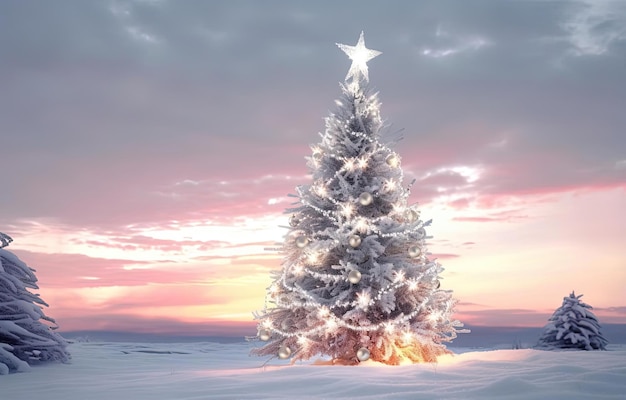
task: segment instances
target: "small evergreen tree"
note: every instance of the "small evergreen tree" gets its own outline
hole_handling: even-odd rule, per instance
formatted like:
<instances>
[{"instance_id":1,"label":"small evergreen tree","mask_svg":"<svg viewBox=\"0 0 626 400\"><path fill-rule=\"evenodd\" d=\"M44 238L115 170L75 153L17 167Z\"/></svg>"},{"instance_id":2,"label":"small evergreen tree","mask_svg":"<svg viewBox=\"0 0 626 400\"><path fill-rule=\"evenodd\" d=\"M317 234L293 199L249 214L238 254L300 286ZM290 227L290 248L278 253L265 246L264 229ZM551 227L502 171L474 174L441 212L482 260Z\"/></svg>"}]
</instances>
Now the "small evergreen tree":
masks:
<instances>
[{"instance_id":1,"label":"small evergreen tree","mask_svg":"<svg viewBox=\"0 0 626 400\"><path fill-rule=\"evenodd\" d=\"M569 349L592 350L606 350L606 346L608 342L601 333L601 327L595 315L589 310L593 309L590 305L583 303L580 299L583 295L575 295L574 290L568 297L564 297L562 306L555 311L545 328L543 333L538 342L537 347L545 349Z\"/></svg>"},{"instance_id":2,"label":"small evergreen tree","mask_svg":"<svg viewBox=\"0 0 626 400\"><path fill-rule=\"evenodd\" d=\"M35 364L40 362L55 361L67 362L70 357L66 350L67 342L53 330L57 328L54 319L46 316L41 306L49 306L36 294L31 293L28 289L38 289L36 277L33 270L12 253L4 249L12 240L8 235L0 233L0 375L15 372L21 372L27 370L30 364ZM46 321L49 325L41 321Z\"/></svg>"}]
</instances>

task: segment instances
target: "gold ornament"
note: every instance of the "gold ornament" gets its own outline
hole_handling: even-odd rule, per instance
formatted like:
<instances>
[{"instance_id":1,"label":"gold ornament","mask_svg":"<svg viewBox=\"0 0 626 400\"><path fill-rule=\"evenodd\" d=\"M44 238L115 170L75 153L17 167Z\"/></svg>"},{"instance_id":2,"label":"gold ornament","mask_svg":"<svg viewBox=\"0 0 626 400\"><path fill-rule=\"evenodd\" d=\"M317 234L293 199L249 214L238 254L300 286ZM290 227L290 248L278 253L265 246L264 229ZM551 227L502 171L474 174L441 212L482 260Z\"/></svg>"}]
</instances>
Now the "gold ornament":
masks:
<instances>
[{"instance_id":1,"label":"gold ornament","mask_svg":"<svg viewBox=\"0 0 626 400\"><path fill-rule=\"evenodd\" d=\"M415 245L414 245L410 247L409 246L408 253L411 258L416 258L420 256L421 254L421 250L419 246Z\"/></svg>"},{"instance_id":2,"label":"gold ornament","mask_svg":"<svg viewBox=\"0 0 626 400\"><path fill-rule=\"evenodd\" d=\"M364 192L360 194L359 199L359 203L364 206L366 206L372 203L373 199L373 196L368 192Z\"/></svg>"},{"instance_id":3,"label":"gold ornament","mask_svg":"<svg viewBox=\"0 0 626 400\"><path fill-rule=\"evenodd\" d=\"M409 210L407 210L405 216L407 220L411 223L417 220L419 216L419 215L415 210L411 209Z\"/></svg>"},{"instance_id":4,"label":"gold ornament","mask_svg":"<svg viewBox=\"0 0 626 400\"><path fill-rule=\"evenodd\" d=\"M290 217L289 222L290 226L294 227L298 225L300 221L298 217L294 214Z\"/></svg>"},{"instance_id":5,"label":"gold ornament","mask_svg":"<svg viewBox=\"0 0 626 400\"><path fill-rule=\"evenodd\" d=\"M398 158L395 154L391 154L387 156L385 161L390 167L394 168L398 166L399 162Z\"/></svg>"},{"instance_id":6,"label":"gold ornament","mask_svg":"<svg viewBox=\"0 0 626 400\"><path fill-rule=\"evenodd\" d=\"M362 276L360 272L356 270L352 270L348 275L348 281L353 284L356 284L360 282Z\"/></svg>"},{"instance_id":7,"label":"gold ornament","mask_svg":"<svg viewBox=\"0 0 626 400\"><path fill-rule=\"evenodd\" d=\"M292 350L287 346L284 345L279 348L278 355L280 359L285 359L291 356Z\"/></svg>"},{"instance_id":8,"label":"gold ornament","mask_svg":"<svg viewBox=\"0 0 626 400\"><path fill-rule=\"evenodd\" d=\"M295 242L298 248L304 248L309 243L309 239L305 236L302 235L297 237Z\"/></svg>"},{"instance_id":9,"label":"gold ornament","mask_svg":"<svg viewBox=\"0 0 626 400\"><path fill-rule=\"evenodd\" d=\"M265 329L263 329L259 331L258 335L261 341L267 341L270 339L271 335L269 331Z\"/></svg>"},{"instance_id":10,"label":"gold ornament","mask_svg":"<svg viewBox=\"0 0 626 400\"><path fill-rule=\"evenodd\" d=\"M349 245L354 248L356 248L360 245L362 241L359 235L351 235L349 239Z\"/></svg>"},{"instance_id":11,"label":"gold ornament","mask_svg":"<svg viewBox=\"0 0 626 400\"><path fill-rule=\"evenodd\" d=\"M359 361L365 361L369 359L370 357L370 352L367 348L363 347L364 348L360 348L357 352L357 357Z\"/></svg>"}]
</instances>

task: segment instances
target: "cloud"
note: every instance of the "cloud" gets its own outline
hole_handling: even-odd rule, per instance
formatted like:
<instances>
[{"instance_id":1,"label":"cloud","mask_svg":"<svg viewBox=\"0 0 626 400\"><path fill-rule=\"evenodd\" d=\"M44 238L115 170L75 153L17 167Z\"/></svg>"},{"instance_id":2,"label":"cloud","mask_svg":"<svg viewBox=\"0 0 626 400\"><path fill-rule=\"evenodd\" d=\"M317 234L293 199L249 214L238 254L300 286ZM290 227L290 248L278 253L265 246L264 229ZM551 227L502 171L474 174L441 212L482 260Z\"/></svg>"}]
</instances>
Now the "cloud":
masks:
<instances>
[{"instance_id":1,"label":"cloud","mask_svg":"<svg viewBox=\"0 0 626 400\"><path fill-rule=\"evenodd\" d=\"M529 218L525 210L517 209L509 210L483 213L483 216L456 216L452 218L453 221L466 222L518 222L525 219ZM467 243L473 244L473 242L469 242Z\"/></svg>"},{"instance_id":2,"label":"cloud","mask_svg":"<svg viewBox=\"0 0 626 400\"><path fill-rule=\"evenodd\" d=\"M571 46L569 52L575 56L598 56L606 54L613 45L626 40L626 7L623 2L603 0L584 0L576 2L576 6L566 21L561 23L563 30L568 34L567 38Z\"/></svg>"},{"instance_id":3,"label":"cloud","mask_svg":"<svg viewBox=\"0 0 626 400\"><path fill-rule=\"evenodd\" d=\"M421 55L430 58L446 58L460 54L479 50L484 47L492 45L494 44L489 40L477 35L467 35L453 34L444 29L440 23L436 28L434 44L430 47L424 47L421 51Z\"/></svg>"}]
</instances>

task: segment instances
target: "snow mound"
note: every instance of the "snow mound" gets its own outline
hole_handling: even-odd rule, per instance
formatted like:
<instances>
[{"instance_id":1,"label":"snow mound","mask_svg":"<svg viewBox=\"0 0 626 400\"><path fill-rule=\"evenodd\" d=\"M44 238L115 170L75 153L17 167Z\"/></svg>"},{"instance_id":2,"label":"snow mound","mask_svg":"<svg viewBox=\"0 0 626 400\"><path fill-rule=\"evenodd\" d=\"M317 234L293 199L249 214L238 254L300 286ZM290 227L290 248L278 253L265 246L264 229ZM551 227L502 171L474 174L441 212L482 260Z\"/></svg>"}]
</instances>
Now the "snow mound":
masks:
<instances>
[{"instance_id":1,"label":"snow mound","mask_svg":"<svg viewBox=\"0 0 626 400\"><path fill-rule=\"evenodd\" d=\"M288 360L275 359L265 365L263 359L247 356L251 345L247 343L220 344L216 343L154 344L104 343L77 343L69 345L73 355L73 363L31 367L31 372L0 377L3 398L18 400L45 398L49 400L71 400L75 399L108 400L132 399L139 400L260 399L452 399L622 399L626 389L626 346L609 346L608 351L597 352L521 350L468 351L458 354L441 357L438 363L391 366L368 361L358 366L331 366L300 363L290 366Z\"/></svg>"}]
</instances>

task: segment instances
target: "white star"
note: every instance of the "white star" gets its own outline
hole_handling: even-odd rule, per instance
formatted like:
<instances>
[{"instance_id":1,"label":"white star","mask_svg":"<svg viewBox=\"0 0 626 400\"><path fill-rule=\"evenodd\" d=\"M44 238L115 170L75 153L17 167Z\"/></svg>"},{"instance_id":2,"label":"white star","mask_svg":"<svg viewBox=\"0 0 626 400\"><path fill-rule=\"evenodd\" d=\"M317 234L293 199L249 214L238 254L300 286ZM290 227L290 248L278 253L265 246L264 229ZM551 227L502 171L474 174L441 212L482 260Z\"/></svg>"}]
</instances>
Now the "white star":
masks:
<instances>
[{"instance_id":1,"label":"white star","mask_svg":"<svg viewBox=\"0 0 626 400\"><path fill-rule=\"evenodd\" d=\"M347 54L352 61L352 64L345 79L346 81L351 77L353 78L353 82L358 81L361 76L367 81L369 82L367 62L372 59L381 54L382 52L366 48L364 42L364 34L362 31L356 46L352 46L336 43L339 48Z\"/></svg>"}]
</instances>

